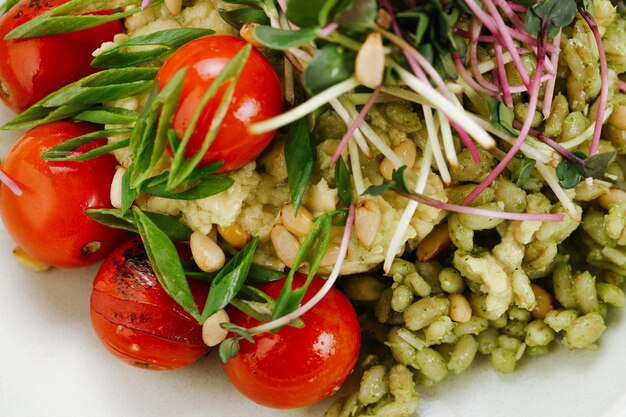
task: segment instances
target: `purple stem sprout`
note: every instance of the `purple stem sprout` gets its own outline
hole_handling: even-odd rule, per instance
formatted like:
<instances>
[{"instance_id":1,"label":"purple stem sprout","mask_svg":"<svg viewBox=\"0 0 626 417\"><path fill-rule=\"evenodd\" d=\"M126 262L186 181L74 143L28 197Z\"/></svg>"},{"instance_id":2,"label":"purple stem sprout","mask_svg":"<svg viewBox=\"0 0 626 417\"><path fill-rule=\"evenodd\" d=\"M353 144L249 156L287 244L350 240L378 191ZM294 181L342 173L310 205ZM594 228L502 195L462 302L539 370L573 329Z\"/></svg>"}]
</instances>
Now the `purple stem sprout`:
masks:
<instances>
[{"instance_id":1,"label":"purple stem sprout","mask_svg":"<svg viewBox=\"0 0 626 417\"><path fill-rule=\"evenodd\" d=\"M512 108L513 106L513 102L509 83L507 77L506 70L504 65L503 60L502 46L498 44L494 44L494 48L497 65L497 72L500 88L501 86L502 92L503 100L506 106Z\"/></svg>"}]
</instances>

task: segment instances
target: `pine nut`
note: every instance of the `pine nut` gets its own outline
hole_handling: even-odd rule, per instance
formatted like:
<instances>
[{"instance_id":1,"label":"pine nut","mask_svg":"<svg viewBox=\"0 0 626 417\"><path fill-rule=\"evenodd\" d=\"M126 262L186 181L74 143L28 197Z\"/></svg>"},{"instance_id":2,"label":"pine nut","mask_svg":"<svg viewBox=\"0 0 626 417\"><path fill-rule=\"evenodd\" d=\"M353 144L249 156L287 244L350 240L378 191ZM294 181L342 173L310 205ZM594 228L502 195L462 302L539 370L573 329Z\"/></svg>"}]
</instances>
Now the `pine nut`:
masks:
<instances>
[{"instance_id":1,"label":"pine nut","mask_svg":"<svg viewBox=\"0 0 626 417\"><path fill-rule=\"evenodd\" d=\"M416 148L415 144L410 140L405 140L395 147L393 150L399 158L408 169L412 169L417 157ZM384 158L380 165L380 169L381 173L385 179L390 180L394 169L394 165L388 158Z\"/></svg>"},{"instance_id":2,"label":"pine nut","mask_svg":"<svg viewBox=\"0 0 626 417\"><path fill-rule=\"evenodd\" d=\"M253 23L246 23L241 27L240 32L240 36L246 41L256 48L263 48L264 46L254 35L254 29L260 25Z\"/></svg>"},{"instance_id":3,"label":"pine nut","mask_svg":"<svg viewBox=\"0 0 626 417\"><path fill-rule=\"evenodd\" d=\"M116 208L122 208L122 179L126 171L126 169L122 167L118 167L113 177L110 190L110 195L111 205Z\"/></svg>"},{"instance_id":4,"label":"pine nut","mask_svg":"<svg viewBox=\"0 0 626 417\"><path fill-rule=\"evenodd\" d=\"M357 237L362 244L367 247L371 246L375 239L380 229L382 214L378 204L373 198L360 201L355 211L355 230Z\"/></svg>"},{"instance_id":5,"label":"pine nut","mask_svg":"<svg viewBox=\"0 0 626 417\"><path fill-rule=\"evenodd\" d=\"M296 238L282 225L276 225L271 229L270 235L273 246L278 257L285 265L291 268L295 260L297 253L300 248L300 244Z\"/></svg>"},{"instance_id":6,"label":"pine nut","mask_svg":"<svg viewBox=\"0 0 626 417\"><path fill-rule=\"evenodd\" d=\"M611 115L608 120L608 124L618 129L622 130L626 130L626 106L623 105L616 108Z\"/></svg>"},{"instance_id":7,"label":"pine nut","mask_svg":"<svg viewBox=\"0 0 626 417\"><path fill-rule=\"evenodd\" d=\"M223 227L218 225L217 230L221 237L231 246L235 248L240 249L244 247L251 239L251 235L245 230L237 223L234 223L230 225Z\"/></svg>"},{"instance_id":8,"label":"pine nut","mask_svg":"<svg viewBox=\"0 0 626 417\"><path fill-rule=\"evenodd\" d=\"M385 67L385 54L381 34L377 32L371 32L361 47L357 55L355 63L355 74L358 81L365 86L373 89L382 83L384 77Z\"/></svg>"},{"instance_id":9,"label":"pine nut","mask_svg":"<svg viewBox=\"0 0 626 417\"><path fill-rule=\"evenodd\" d=\"M297 215L294 214L294 208L292 204L284 206L281 210L281 222L291 233L298 237L306 237L313 225L312 220L313 216L305 207L301 206L299 207Z\"/></svg>"},{"instance_id":10,"label":"pine nut","mask_svg":"<svg viewBox=\"0 0 626 417\"><path fill-rule=\"evenodd\" d=\"M535 284L530 284L535 296L537 304L535 308L531 311L531 315L536 319L543 320L549 312L554 309L552 295L543 288Z\"/></svg>"},{"instance_id":11,"label":"pine nut","mask_svg":"<svg viewBox=\"0 0 626 417\"><path fill-rule=\"evenodd\" d=\"M472 316L472 311L469 303L466 297L462 294L449 294L450 310L449 315L452 320L456 322L465 323L469 322Z\"/></svg>"},{"instance_id":12,"label":"pine nut","mask_svg":"<svg viewBox=\"0 0 626 417\"><path fill-rule=\"evenodd\" d=\"M165 4L170 13L175 16L179 14L182 9L182 6L183 0L164 0Z\"/></svg>"},{"instance_id":13,"label":"pine nut","mask_svg":"<svg viewBox=\"0 0 626 417\"><path fill-rule=\"evenodd\" d=\"M223 267L225 263L225 255L222 249L218 246L216 242L206 235L198 231L194 231L191 236L190 241L190 248L194 259L199 268L203 271L208 272L213 272L217 271Z\"/></svg>"},{"instance_id":14,"label":"pine nut","mask_svg":"<svg viewBox=\"0 0 626 417\"><path fill-rule=\"evenodd\" d=\"M334 266L337 261L339 253L339 245L332 243L330 243L324 256L320 264L320 267L327 267Z\"/></svg>"},{"instance_id":15,"label":"pine nut","mask_svg":"<svg viewBox=\"0 0 626 417\"><path fill-rule=\"evenodd\" d=\"M44 272L50 269L51 266L40 261L24 251L21 247L17 247L13 249L13 254L21 266L31 271L36 272Z\"/></svg>"},{"instance_id":16,"label":"pine nut","mask_svg":"<svg viewBox=\"0 0 626 417\"><path fill-rule=\"evenodd\" d=\"M598 200L601 207L608 210L610 205L615 204L626 204L626 193L622 190L615 188L610 188L609 193L601 195Z\"/></svg>"},{"instance_id":17,"label":"pine nut","mask_svg":"<svg viewBox=\"0 0 626 417\"><path fill-rule=\"evenodd\" d=\"M419 244L416 251L417 259L421 262L428 262L434 258L451 245L451 239L449 233L447 224L438 224Z\"/></svg>"},{"instance_id":18,"label":"pine nut","mask_svg":"<svg viewBox=\"0 0 626 417\"><path fill-rule=\"evenodd\" d=\"M225 310L221 309L212 315L203 323L202 330L202 339L207 346L212 347L221 343L228 336L228 331L220 326L220 324L230 322L229 316Z\"/></svg>"}]
</instances>

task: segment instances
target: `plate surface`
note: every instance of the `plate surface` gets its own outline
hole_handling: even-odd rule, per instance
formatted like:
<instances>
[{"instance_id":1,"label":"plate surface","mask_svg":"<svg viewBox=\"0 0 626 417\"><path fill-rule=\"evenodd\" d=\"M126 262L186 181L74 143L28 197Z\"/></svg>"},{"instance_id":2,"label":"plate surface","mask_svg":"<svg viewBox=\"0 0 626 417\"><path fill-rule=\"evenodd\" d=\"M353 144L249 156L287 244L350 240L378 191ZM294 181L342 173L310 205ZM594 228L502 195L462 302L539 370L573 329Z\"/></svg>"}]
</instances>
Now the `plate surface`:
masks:
<instances>
[{"instance_id":1,"label":"plate surface","mask_svg":"<svg viewBox=\"0 0 626 417\"><path fill-rule=\"evenodd\" d=\"M96 267L79 270L53 270L38 275L21 268L11 254L14 244L0 224L0 379L0 417L111 417L115 416L136 417L248 417L322 417L327 403L304 409L285 411L268 409L248 401L229 385L219 365L216 352L187 369L170 372L147 371L126 365L109 354L93 334L89 318L89 298ZM422 399L418 412L421 417L626 417L626 320L622 311L613 311L609 317L608 330L602 337L600 351L568 351L559 347L543 357L525 359L515 374L503 376L496 374L484 358L462 375L449 377L442 383L432 388L419 388ZM18 135L0 130L0 157ZM0 104L0 124L10 119L13 114Z\"/></svg>"}]
</instances>

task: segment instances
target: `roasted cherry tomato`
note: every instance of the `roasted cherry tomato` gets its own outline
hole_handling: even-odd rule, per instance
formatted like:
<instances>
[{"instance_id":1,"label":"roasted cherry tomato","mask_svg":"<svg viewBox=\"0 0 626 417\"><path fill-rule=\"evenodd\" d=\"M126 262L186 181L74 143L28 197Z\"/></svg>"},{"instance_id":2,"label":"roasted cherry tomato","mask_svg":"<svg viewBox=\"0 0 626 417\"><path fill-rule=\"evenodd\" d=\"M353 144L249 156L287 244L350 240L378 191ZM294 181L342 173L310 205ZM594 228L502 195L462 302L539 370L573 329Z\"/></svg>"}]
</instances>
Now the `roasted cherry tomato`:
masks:
<instances>
[{"instance_id":1,"label":"roasted cherry tomato","mask_svg":"<svg viewBox=\"0 0 626 417\"><path fill-rule=\"evenodd\" d=\"M92 208L110 208L110 189L117 162L110 154L86 161L56 162L42 160L42 154L61 142L96 130L92 124L61 121L37 127L24 134L9 150L0 167L21 188L22 194L17 196L5 185L0 186L0 215L7 230L15 241L25 252L47 264L60 267L79 267L97 262L113 251L126 236L125 232L103 226L85 214L85 210ZM104 139L91 142L79 148L76 155L107 143Z\"/></svg>"},{"instance_id":2,"label":"roasted cherry tomato","mask_svg":"<svg viewBox=\"0 0 626 417\"><path fill-rule=\"evenodd\" d=\"M248 133L247 128L250 124L279 115L282 110L282 89L277 75L269 62L258 50L253 49L239 77L231 103L218 133L202 160L202 165L220 160L224 162L222 171L234 170L257 158L273 137L275 132L270 132L256 136ZM191 42L182 47L167 59L157 76L158 83L163 86L182 68L188 67L182 91L180 102L174 118L174 127L180 138L190 123L205 92L220 73L229 60L247 44L243 40L229 36L208 36ZM223 85L207 104L191 137L185 156L190 158L200 150L227 86Z\"/></svg>"},{"instance_id":3,"label":"roasted cherry tomato","mask_svg":"<svg viewBox=\"0 0 626 417\"><path fill-rule=\"evenodd\" d=\"M32 19L70 0L22 0L0 18L0 91L0 98L15 111L20 112L54 91L96 71L90 64L92 58L92 52L104 42L112 40L115 34L124 32L121 21L110 22L97 27L76 32L29 39L5 40L4 38L11 30Z\"/></svg>"},{"instance_id":4,"label":"roasted cherry tomato","mask_svg":"<svg viewBox=\"0 0 626 417\"><path fill-rule=\"evenodd\" d=\"M95 277L91 299L91 318L94 330L106 347L115 355L131 365L152 369L166 370L187 366L206 354L210 350L202 341L202 326L168 296L157 280L140 238L133 238L123 244L106 259ZM201 305L206 299L209 287L208 283L192 281L190 286L196 302Z\"/></svg>"},{"instance_id":5,"label":"roasted cherry tomato","mask_svg":"<svg viewBox=\"0 0 626 417\"><path fill-rule=\"evenodd\" d=\"M336 392L353 369L359 354L360 342L360 328L356 312L347 298L340 292L333 288L316 306L301 317L305 324L303 328L286 326L276 333L265 333L255 336L255 344L241 340L239 354L224 366L226 374L234 385L244 394L254 401L266 406L280 408L290 408L308 406ZM232 323L249 328L260 323L236 309L229 309L229 315ZM261 286L260 289L273 297L278 297L284 284L282 280ZM311 298L325 284L321 278L314 278L304 298L304 302ZM297 273L293 287L298 288L304 284L306 277Z\"/></svg>"}]
</instances>

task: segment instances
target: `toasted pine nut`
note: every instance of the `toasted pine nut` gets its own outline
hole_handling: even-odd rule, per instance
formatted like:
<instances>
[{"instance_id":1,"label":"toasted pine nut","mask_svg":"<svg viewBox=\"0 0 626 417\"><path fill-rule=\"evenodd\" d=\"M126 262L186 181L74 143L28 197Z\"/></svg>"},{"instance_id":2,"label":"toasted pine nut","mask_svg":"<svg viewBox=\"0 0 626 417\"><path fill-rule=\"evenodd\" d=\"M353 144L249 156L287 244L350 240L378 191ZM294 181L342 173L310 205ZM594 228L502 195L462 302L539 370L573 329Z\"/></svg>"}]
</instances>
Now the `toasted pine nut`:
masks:
<instances>
[{"instance_id":1,"label":"toasted pine nut","mask_svg":"<svg viewBox=\"0 0 626 417\"><path fill-rule=\"evenodd\" d=\"M411 169L415 163L417 157L415 144L410 140L405 140L395 147L393 150L398 156L399 158L408 169ZM380 169L381 173L385 179L390 180L394 169L394 165L388 158L384 158L380 165Z\"/></svg>"},{"instance_id":2,"label":"toasted pine nut","mask_svg":"<svg viewBox=\"0 0 626 417\"><path fill-rule=\"evenodd\" d=\"M44 263L33 257L27 253L20 247L16 247L13 251L13 254L22 267L35 272L44 272L50 269L50 265Z\"/></svg>"},{"instance_id":3,"label":"toasted pine nut","mask_svg":"<svg viewBox=\"0 0 626 417\"><path fill-rule=\"evenodd\" d=\"M419 244L416 251L417 259L421 262L428 262L437 256L441 252L449 247L451 243L448 226L447 224L438 224Z\"/></svg>"},{"instance_id":4,"label":"toasted pine nut","mask_svg":"<svg viewBox=\"0 0 626 417\"><path fill-rule=\"evenodd\" d=\"M253 31L259 25L254 23L246 23L241 27L240 32L240 36L246 41L256 48L262 48L265 46L259 40L255 38Z\"/></svg>"},{"instance_id":5,"label":"toasted pine nut","mask_svg":"<svg viewBox=\"0 0 626 417\"><path fill-rule=\"evenodd\" d=\"M339 253L339 245L332 243L330 243L324 256L320 264L321 267L327 267L334 266L337 261Z\"/></svg>"},{"instance_id":6,"label":"toasted pine nut","mask_svg":"<svg viewBox=\"0 0 626 417\"><path fill-rule=\"evenodd\" d=\"M462 294L449 294L450 308L449 316L452 320L456 322L465 323L469 322L472 316L472 310L468 301L466 297Z\"/></svg>"},{"instance_id":7,"label":"toasted pine nut","mask_svg":"<svg viewBox=\"0 0 626 417\"><path fill-rule=\"evenodd\" d=\"M375 88L382 83L384 77L385 67L385 54L381 34L377 32L371 32L361 47L357 55L355 63L355 74L358 81L370 88Z\"/></svg>"},{"instance_id":8,"label":"toasted pine nut","mask_svg":"<svg viewBox=\"0 0 626 417\"><path fill-rule=\"evenodd\" d=\"M110 190L110 195L111 205L116 208L121 208L122 204L122 178L126 171L126 169L122 167L118 167L113 177Z\"/></svg>"},{"instance_id":9,"label":"toasted pine nut","mask_svg":"<svg viewBox=\"0 0 626 417\"><path fill-rule=\"evenodd\" d=\"M234 223L230 225L223 227L218 225L217 230L222 238L230 245L235 248L240 249L244 247L251 239L251 235L245 230L237 223Z\"/></svg>"},{"instance_id":10,"label":"toasted pine nut","mask_svg":"<svg viewBox=\"0 0 626 417\"><path fill-rule=\"evenodd\" d=\"M219 325L222 323L229 323L230 321L228 314L223 308L212 315L203 323L202 330L202 338L205 344L210 347L216 346L226 338L228 334L228 330L224 329Z\"/></svg>"},{"instance_id":11,"label":"toasted pine nut","mask_svg":"<svg viewBox=\"0 0 626 417\"><path fill-rule=\"evenodd\" d=\"M623 105L616 108L608 119L608 123L612 126L618 129L622 130L626 130L626 106Z\"/></svg>"},{"instance_id":12,"label":"toasted pine nut","mask_svg":"<svg viewBox=\"0 0 626 417\"><path fill-rule=\"evenodd\" d=\"M270 232L271 241L278 257L285 265L291 268L295 260L297 253L300 248L300 243L283 225L275 225Z\"/></svg>"},{"instance_id":13,"label":"toasted pine nut","mask_svg":"<svg viewBox=\"0 0 626 417\"><path fill-rule=\"evenodd\" d=\"M376 24L381 27L385 29L388 29L391 25L392 20L390 15L385 9L381 8L378 11L376 19Z\"/></svg>"},{"instance_id":14,"label":"toasted pine nut","mask_svg":"<svg viewBox=\"0 0 626 417\"><path fill-rule=\"evenodd\" d=\"M369 247L374 241L380 229L382 214L378 204L373 198L360 201L355 211L355 231L358 239L364 246Z\"/></svg>"},{"instance_id":15,"label":"toasted pine nut","mask_svg":"<svg viewBox=\"0 0 626 417\"><path fill-rule=\"evenodd\" d=\"M609 193L601 195L598 200L601 207L608 209L610 205L615 204L626 204L626 192L622 190L615 188L611 188Z\"/></svg>"},{"instance_id":16,"label":"toasted pine nut","mask_svg":"<svg viewBox=\"0 0 626 417\"><path fill-rule=\"evenodd\" d=\"M552 295L543 288L535 284L530 284L535 296L537 304L535 308L531 311L531 315L536 319L543 320L549 312L554 309L553 304L553 300Z\"/></svg>"},{"instance_id":17,"label":"toasted pine nut","mask_svg":"<svg viewBox=\"0 0 626 417\"><path fill-rule=\"evenodd\" d=\"M281 209L281 222L290 232L296 236L301 237L307 236L313 224L312 220L313 216L305 207L301 206L299 207L297 215L294 214L294 208L292 204L288 204Z\"/></svg>"},{"instance_id":18,"label":"toasted pine nut","mask_svg":"<svg viewBox=\"0 0 626 417\"><path fill-rule=\"evenodd\" d=\"M225 262L225 255L222 249L208 236L195 230L190 237L190 248L194 259L199 268L203 271L208 272L213 272L217 271L223 267Z\"/></svg>"},{"instance_id":19,"label":"toasted pine nut","mask_svg":"<svg viewBox=\"0 0 626 417\"><path fill-rule=\"evenodd\" d=\"M165 0L165 4L170 13L174 16L179 14L182 9L182 4L183 0Z\"/></svg>"}]
</instances>

